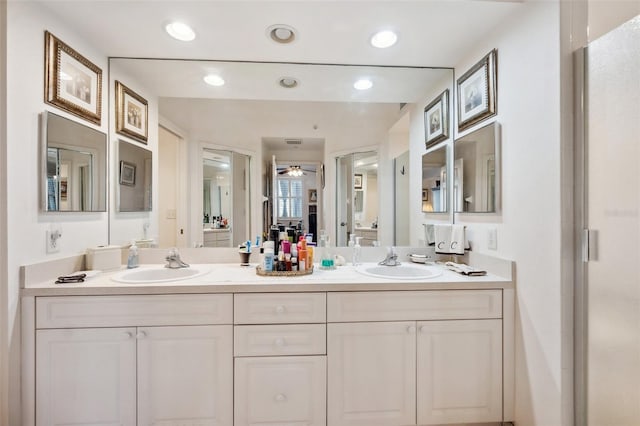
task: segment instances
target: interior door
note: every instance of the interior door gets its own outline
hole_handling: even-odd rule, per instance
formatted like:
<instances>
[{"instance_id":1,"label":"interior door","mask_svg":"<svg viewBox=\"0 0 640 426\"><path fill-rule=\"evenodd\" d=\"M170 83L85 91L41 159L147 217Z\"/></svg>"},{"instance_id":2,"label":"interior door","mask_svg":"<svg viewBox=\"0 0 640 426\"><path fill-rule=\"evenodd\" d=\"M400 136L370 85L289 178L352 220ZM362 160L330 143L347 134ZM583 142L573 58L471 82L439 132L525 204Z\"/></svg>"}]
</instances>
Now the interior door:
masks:
<instances>
[{"instance_id":1,"label":"interior door","mask_svg":"<svg viewBox=\"0 0 640 426\"><path fill-rule=\"evenodd\" d=\"M586 375L586 396L583 400L586 407L587 424L591 426L605 425L629 426L640 424L640 270L637 265L640 254L640 215L640 60L640 15L634 19L591 43L586 50L586 155L585 202L586 224L590 232L588 261L586 265L586 312L583 317L586 321L586 344L576 347L576 353L586 353L585 371Z\"/></svg>"},{"instance_id":2,"label":"interior door","mask_svg":"<svg viewBox=\"0 0 640 426\"><path fill-rule=\"evenodd\" d=\"M232 230L233 248L248 240L253 238L250 234L250 203L249 199L250 195L249 187L250 177L250 156L232 152L232 171L233 175L232 180L233 195L232 206L232 222L233 226Z\"/></svg>"},{"instance_id":3,"label":"interior door","mask_svg":"<svg viewBox=\"0 0 640 426\"><path fill-rule=\"evenodd\" d=\"M336 229L336 246L346 246L351 232L352 232L353 214L353 201L354 197L353 190L353 154L349 154L336 159L337 178L336 179L336 216L337 220Z\"/></svg>"},{"instance_id":4,"label":"interior door","mask_svg":"<svg viewBox=\"0 0 640 426\"><path fill-rule=\"evenodd\" d=\"M394 242L395 246L410 246L410 229L409 231L410 218L409 209L405 207L410 205L409 188L409 169L410 171L409 150L394 159L394 195L395 199L394 210L395 235Z\"/></svg>"}]
</instances>

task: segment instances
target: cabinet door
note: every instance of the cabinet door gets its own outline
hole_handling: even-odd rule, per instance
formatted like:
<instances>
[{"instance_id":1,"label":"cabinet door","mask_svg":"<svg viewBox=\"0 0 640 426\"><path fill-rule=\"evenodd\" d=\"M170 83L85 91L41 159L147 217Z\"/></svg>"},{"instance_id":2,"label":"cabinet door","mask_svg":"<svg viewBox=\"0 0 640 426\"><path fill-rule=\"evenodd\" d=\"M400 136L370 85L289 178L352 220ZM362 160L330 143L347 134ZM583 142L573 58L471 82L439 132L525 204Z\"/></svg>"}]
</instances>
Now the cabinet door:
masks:
<instances>
[{"instance_id":1,"label":"cabinet door","mask_svg":"<svg viewBox=\"0 0 640 426\"><path fill-rule=\"evenodd\" d=\"M376 322L372 323L343 323L329 324L327 345L328 363L328 424L332 426L354 425L365 426L393 426L415 424L416 414L416 335L415 322Z\"/></svg>"},{"instance_id":2,"label":"cabinet door","mask_svg":"<svg viewBox=\"0 0 640 426\"><path fill-rule=\"evenodd\" d=\"M232 344L232 325L210 326L143 327L138 329L138 425L197 425L228 426L232 424L233 365Z\"/></svg>"},{"instance_id":3,"label":"cabinet door","mask_svg":"<svg viewBox=\"0 0 640 426\"><path fill-rule=\"evenodd\" d=\"M37 426L54 425L134 425L136 421L136 345L134 328L106 328L96 329L38 330L36 336L36 422Z\"/></svg>"},{"instance_id":4,"label":"cabinet door","mask_svg":"<svg viewBox=\"0 0 640 426\"><path fill-rule=\"evenodd\" d=\"M502 421L502 333L501 320L461 320L459 321L438 321L418 323L418 357L417 361L418 391L418 424L478 423Z\"/></svg>"},{"instance_id":5,"label":"cabinet door","mask_svg":"<svg viewBox=\"0 0 640 426\"><path fill-rule=\"evenodd\" d=\"M235 358L235 426L271 426L276 425L299 426L326 426L326 356L296 356L294 357L269 357Z\"/></svg>"}]
</instances>

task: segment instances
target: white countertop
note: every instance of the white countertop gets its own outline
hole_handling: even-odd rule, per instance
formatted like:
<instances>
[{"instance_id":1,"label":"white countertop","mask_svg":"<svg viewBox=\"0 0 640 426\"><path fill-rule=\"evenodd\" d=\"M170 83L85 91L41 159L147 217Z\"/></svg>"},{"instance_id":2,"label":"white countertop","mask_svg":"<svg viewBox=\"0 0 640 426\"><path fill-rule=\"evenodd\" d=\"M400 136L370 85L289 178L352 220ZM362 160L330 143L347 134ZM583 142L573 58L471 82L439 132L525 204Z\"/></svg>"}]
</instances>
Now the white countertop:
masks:
<instances>
[{"instance_id":1,"label":"white countertop","mask_svg":"<svg viewBox=\"0 0 640 426\"><path fill-rule=\"evenodd\" d=\"M512 280L491 274L478 277L470 277L458 274L438 265L434 267L443 269L441 275L420 281L380 278L364 275L356 271L354 265L340 266L330 271L315 269L313 274L293 277L265 277L256 274L256 264L252 263L249 267L236 264L205 264L211 272L195 278L177 281L159 283L129 284L114 281L110 278L122 270L100 273L80 283L66 284L55 284L53 280L29 284L22 289L22 295L27 296L85 295L148 294L201 293L278 292L305 291L358 291L467 289L490 289L513 288ZM146 264L139 268L158 268L158 264ZM417 267L424 266L419 264L410 264Z\"/></svg>"}]
</instances>

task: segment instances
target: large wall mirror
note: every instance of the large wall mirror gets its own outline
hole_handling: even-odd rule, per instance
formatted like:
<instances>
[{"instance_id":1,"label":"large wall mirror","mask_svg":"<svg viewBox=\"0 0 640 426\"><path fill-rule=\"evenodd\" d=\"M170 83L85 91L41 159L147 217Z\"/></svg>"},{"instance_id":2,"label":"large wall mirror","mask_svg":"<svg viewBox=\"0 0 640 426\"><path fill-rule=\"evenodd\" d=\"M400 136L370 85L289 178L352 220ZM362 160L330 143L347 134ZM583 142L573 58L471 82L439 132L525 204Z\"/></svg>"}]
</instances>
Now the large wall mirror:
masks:
<instances>
[{"instance_id":1,"label":"large wall mirror","mask_svg":"<svg viewBox=\"0 0 640 426\"><path fill-rule=\"evenodd\" d=\"M245 239L262 234L265 223L262 217L270 215L269 193L264 190L264 180L272 179L270 164L272 154L289 165L326 164L326 185L317 187L317 221L329 235L336 236L339 222L336 218L336 177L335 158L345 153L369 150L390 143L390 130L413 105L419 105L418 123L407 123L406 134L424 143L424 136L408 129L424 129L422 109L435 95L453 86L453 69L421 67L394 67L306 64L110 58L110 69L143 83L147 91L156 97L159 117L179 129L187 145L188 170L203 166L196 163L204 144L225 150L249 153L253 159L247 183L251 190L250 228L240 238ZM186 204L191 208L185 245L192 247L203 241L204 201L204 183L202 179L189 178ZM361 228L372 228L378 215L380 224L392 238L394 225L392 210L387 219L378 202L376 210L371 205L375 195L353 190L354 201L363 209L357 212ZM378 149L380 169L361 171L369 189L377 179L381 197L393 193L393 176L392 159L388 149ZM207 74L221 75L226 82L223 86L209 87L202 79ZM370 90L356 90L353 83L365 76L374 83ZM303 195L305 200L309 199L308 188ZM209 218L220 215L211 210ZM304 213L305 226L311 224ZM231 189L235 192L238 184L237 180ZM407 135L406 150L410 146ZM272 141L267 147L264 140Z\"/></svg>"},{"instance_id":2,"label":"large wall mirror","mask_svg":"<svg viewBox=\"0 0 640 426\"><path fill-rule=\"evenodd\" d=\"M117 184L118 192L118 211L123 212L133 212L150 211L152 208L152 151L125 141L120 139L118 142L118 180Z\"/></svg>"},{"instance_id":3,"label":"large wall mirror","mask_svg":"<svg viewBox=\"0 0 640 426\"><path fill-rule=\"evenodd\" d=\"M495 122L465 135L454 142L454 196L455 212L482 213L494 213L499 210L500 194L500 155L499 124Z\"/></svg>"},{"instance_id":4,"label":"large wall mirror","mask_svg":"<svg viewBox=\"0 0 640 426\"><path fill-rule=\"evenodd\" d=\"M433 149L422 156L422 172L421 211L427 213L444 213L448 212L449 201L448 196L448 169L449 145L445 144Z\"/></svg>"},{"instance_id":5,"label":"large wall mirror","mask_svg":"<svg viewBox=\"0 0 640 426\"><path fill-rule=\"evenodd\" d=\"M107 159L106 155L107 143L105 134L94 129L58 115L46 111L41 114L43 174L41 182L42 186L43 210L50 212L106 212L106 193Z\"/></svg>"}]
</instances>

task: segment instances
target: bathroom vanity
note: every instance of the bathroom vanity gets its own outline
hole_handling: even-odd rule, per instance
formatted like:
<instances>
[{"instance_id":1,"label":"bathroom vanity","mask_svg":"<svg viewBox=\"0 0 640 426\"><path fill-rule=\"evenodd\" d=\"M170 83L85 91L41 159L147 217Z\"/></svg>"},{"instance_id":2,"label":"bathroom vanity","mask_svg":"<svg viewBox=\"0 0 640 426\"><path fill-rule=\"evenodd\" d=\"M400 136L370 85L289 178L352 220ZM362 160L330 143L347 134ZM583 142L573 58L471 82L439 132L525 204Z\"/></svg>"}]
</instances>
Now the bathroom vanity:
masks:
<instances>
[{"instance_id":1,"label":"bathroom vanity","mask_svg":"<svg viewBox=\"0 0 640 426\"><path fill-rule=\"evenodd\" d=\"M24 425L83 424L160 425L236 425L390 426L513 421L513 379L514 289L508 261L500 276L465 277L443 269L440 276L423 281L376 278L359 274L350 266L294 278L256 276L254 268L215 263L208 274L178 282L123 284L109 279L116 273L103 273L80 284L58 286L51 281L27 282L22 292Z\"/></svg>"}]
</instances>

